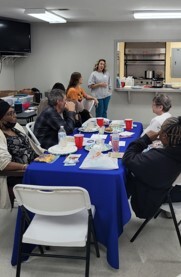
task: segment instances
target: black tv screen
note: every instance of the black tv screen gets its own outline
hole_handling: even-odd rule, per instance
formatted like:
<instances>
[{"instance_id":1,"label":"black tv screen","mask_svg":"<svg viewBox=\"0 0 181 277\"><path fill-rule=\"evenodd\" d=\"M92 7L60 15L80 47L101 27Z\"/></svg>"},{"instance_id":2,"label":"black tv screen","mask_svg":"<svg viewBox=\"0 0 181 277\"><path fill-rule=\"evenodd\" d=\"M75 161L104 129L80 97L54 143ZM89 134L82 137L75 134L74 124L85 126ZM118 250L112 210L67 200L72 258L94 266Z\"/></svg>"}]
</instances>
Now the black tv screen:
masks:
<instances>
[{"instance_id":1,"label":"black tv screen","mask_svg":"<svg viewBox=\"0 0 181 277\"><path fill-rule=\"evenodd\" d=\"M31 51L31 33L30 24L28 23L21 22L3 19L0 19L0 53L3 54L30 53Z\"/></svg>"}]
</instances>

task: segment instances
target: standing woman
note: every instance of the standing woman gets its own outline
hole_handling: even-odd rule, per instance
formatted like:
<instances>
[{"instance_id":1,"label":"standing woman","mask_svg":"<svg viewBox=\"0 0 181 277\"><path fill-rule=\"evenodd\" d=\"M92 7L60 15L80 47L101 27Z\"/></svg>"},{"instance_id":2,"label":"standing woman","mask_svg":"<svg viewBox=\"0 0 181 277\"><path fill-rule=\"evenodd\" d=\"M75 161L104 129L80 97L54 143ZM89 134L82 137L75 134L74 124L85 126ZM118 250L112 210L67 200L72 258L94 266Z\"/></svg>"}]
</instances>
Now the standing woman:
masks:
<instances>
[{"instance_id":1,"label":"standing woman","mask_svg":"<svg viewBox=\"0 0 181 277\"><path fill-rule=\"evenodd\" d=\"M102 117L107 118L107 111L111 95L112 95L111 88L112 90L110 75L106 68L106 60L104 59L99 59L94 68L94 70L91 74L89 78L88 85L89 88L91 88L91 93L92 91L93 96L97 98L99 102L98 101L98 105L96 108L96 117Z\"/></svg>"}]
</instances>

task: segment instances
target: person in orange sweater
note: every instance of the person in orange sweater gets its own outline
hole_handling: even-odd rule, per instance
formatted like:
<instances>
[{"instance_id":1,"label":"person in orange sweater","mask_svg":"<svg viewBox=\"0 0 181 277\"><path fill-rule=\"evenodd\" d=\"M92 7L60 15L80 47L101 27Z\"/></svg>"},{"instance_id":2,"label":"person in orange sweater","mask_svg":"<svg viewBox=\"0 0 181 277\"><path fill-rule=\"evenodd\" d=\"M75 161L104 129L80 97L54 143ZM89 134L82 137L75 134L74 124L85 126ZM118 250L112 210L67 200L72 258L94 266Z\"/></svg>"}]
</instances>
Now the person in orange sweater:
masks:
<instances>
[{"instance_id":1,"label":"person in orange sweater","mask_svg":"<svg viewBox=\"0 0 181 277\"><path fill-rule=\"evenodd\" d=\"M94 100L95 105L99 104L98 103L98 100L94 97L91 96L87 94L81 86L82 82L82 77L80 73L78 72L73 72L71 75L69 83L67 89L66 94L68 102L69 101L74 101L76 104L76 113L77 111L80 115L82 120L82 123L89 119L91 116L89 112L84 107L83 103L83 99L92 100Z\"/></svg>"}]
</instances>

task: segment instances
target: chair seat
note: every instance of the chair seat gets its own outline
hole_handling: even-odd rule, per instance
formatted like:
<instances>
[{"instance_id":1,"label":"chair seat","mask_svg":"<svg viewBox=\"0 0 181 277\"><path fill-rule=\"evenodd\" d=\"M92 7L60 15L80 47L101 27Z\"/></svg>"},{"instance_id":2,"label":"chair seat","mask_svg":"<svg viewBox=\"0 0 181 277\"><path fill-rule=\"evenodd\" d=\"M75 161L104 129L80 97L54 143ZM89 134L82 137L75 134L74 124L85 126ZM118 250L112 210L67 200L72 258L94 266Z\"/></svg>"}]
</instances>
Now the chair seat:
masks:
<instances>
[{"instance_id":1,"label":"chair seat","mask_svg":"<svg viewBox=\"0 0 181 277\"><path fill-rule=\"evenodd\" d=\"M88 219L88 214L86 209L81 212L74 214L61 217L43 216L36 214L33 219L23 236L23 242L26 243L39 245L56 246L63 246L70 247L72 246L83 247L86 245L87 237L88 223L87 225ZM92 209L94 212L94 205Z\"/></svg>"}]
</instances>

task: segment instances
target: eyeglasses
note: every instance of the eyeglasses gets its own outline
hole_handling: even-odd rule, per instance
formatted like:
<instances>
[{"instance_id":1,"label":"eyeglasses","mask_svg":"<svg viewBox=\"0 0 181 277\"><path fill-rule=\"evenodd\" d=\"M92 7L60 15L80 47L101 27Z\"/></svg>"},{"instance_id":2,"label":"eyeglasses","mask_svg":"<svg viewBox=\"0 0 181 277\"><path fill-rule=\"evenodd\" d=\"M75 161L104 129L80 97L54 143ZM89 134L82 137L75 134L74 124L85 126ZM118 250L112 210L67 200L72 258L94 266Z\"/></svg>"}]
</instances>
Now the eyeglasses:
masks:
<instances>
[{"instance_id":1,"label":"eyeglasses","mask_svg":"<svg viewBox=\"0 0 181 277\"><path fill-rule=\"evenodd\" d=\"M5 114L7 116L12 116L16 115L16 112L14 111L10 111Z\"/></svg>"}]
</instances>

